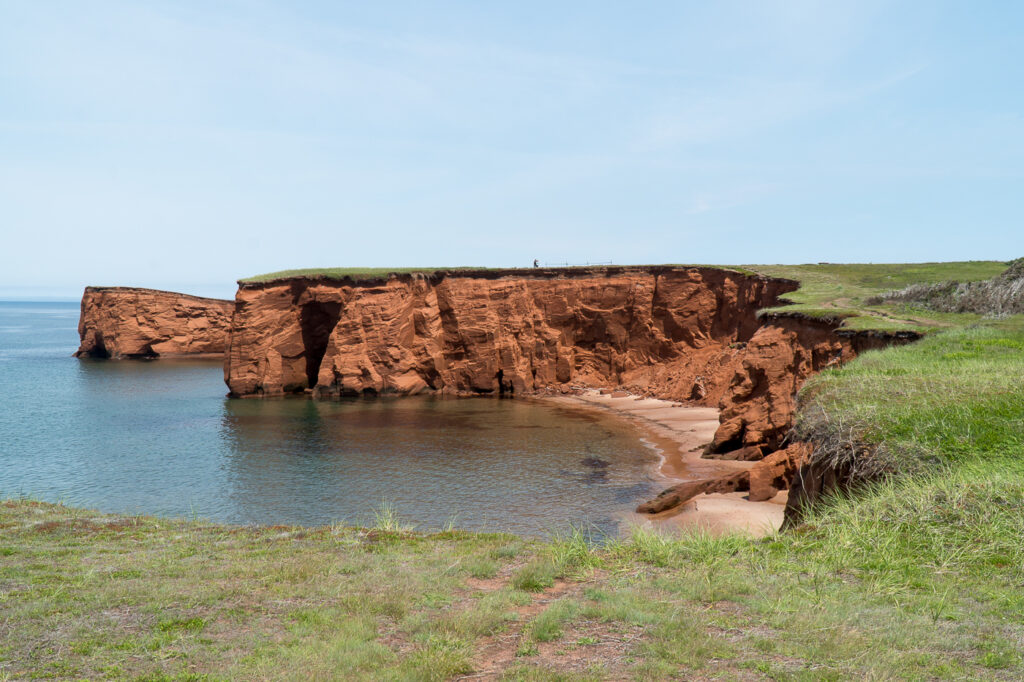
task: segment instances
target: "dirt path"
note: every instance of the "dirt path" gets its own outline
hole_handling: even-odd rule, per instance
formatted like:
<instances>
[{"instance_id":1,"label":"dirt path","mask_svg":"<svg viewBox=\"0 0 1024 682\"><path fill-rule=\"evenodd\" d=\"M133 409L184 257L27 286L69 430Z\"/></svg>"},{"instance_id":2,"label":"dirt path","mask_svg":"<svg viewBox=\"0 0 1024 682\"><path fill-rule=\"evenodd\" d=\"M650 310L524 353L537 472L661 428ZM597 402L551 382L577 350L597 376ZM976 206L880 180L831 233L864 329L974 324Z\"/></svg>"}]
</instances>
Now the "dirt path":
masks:
<instances>
[{"instance_id":1,"label":"dirt path","mask_svg":"<svg viewBox=\"0 0 1024 682\"><path fill-rule=\"evenodd\" d=\"M559 580L542 592L536 594L531 602L515 609L517 618L507 631L493 634L478 641L476 654L474 658L474 669L478 672L455 678L459 680L497 680L517 659L527 626L554 601L570 592L575 593L580 591L578 586Z\"/></svg>"},{"instance_id":2,"label":"dirt path","mask_svg":"<svg viewBox=\"0 0 1024 682\"><path fill-rule=\"evenodd\" d=\"M856 309L860 317L872 317L902 324L912 327L952 327L952 323L924 318L912 318L898 317L882 310L871 310L853 302L852 298L839 298L821 303L820 307L828 309Z\"/></svg>"}]
</instances>

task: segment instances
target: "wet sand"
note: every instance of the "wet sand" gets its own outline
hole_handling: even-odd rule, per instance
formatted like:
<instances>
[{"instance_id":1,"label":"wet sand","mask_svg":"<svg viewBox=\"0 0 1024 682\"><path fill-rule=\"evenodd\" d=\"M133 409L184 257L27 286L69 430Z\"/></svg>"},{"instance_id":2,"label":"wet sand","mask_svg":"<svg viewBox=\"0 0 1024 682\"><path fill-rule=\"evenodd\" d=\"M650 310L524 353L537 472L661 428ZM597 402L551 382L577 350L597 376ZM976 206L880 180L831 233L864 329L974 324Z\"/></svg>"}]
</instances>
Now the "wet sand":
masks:
<instances>
[{"instance_id":1,"label":"wet sand","mask_svg":"<svg viewBox=\"0 0 1024 682\"><path fill-rule=\"evenodd\" d=\"M542 400L606 410L634 421L643 430L643 439L651 444L662 458L654 473L663 480L665 489L683 481L696 480L750 468L753 462L701 459L702 448L711 440L718 425L718 409L687 406L664 400L631 396L615 398L590 390L580 395L542 397ZM745 492L700 495L682 506L656 515L630 513L625 521L636 525L670 528L698 527L716 533L740 531L760 537L778 530L782 524L788 491L783 491L769 501L750 502Z\"/></svg>"}]
</instances>

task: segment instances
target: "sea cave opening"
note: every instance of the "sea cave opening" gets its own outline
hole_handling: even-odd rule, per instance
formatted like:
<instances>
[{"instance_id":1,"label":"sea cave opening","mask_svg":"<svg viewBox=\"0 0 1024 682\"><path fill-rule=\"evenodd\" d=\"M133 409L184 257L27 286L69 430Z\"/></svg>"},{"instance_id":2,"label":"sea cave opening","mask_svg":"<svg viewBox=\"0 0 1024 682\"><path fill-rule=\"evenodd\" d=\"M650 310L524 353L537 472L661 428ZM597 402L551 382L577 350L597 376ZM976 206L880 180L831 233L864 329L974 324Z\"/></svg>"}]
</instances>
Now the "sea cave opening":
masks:
<instances>
[{"instance_id":1,"label":"sea cave opening","mask_svg":"<svg viewBox=\"0 0 1024 682\"><path fill-rule=\"evenodd\" d=\"M85 354L89 357L99 359L108 359L112 356L105 344L102 334L97 333L95 336L93 347Z\"/></svg>"},{"instance_id":2,"label":"sea cave opening","mask_svg":"<svg viewBox=\"0 0 1024 682\"><path fill-rule=\"evenodd\" d=\"M336 302L325 302L313 301L302 306L300 314L300 323L305 351L307 386L311 388L316 387L320 366L326 352L330 336L340 318L341 304Z\"/></svg>"}]
</instances>

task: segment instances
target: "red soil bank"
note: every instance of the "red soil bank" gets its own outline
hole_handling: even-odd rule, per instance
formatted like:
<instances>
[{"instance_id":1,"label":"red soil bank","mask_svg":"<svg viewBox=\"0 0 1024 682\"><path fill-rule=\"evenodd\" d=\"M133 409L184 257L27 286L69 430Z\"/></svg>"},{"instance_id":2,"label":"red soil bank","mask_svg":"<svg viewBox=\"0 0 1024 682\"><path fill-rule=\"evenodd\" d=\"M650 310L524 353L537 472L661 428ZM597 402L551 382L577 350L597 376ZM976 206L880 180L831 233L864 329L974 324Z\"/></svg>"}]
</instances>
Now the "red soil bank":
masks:
<instances>
[{"instance_id":1,"label":"red soil bank","mask_svg":"<svg viewBox=\"0 0 1024 682\"><path fill-rule=\"evenodd\" d=\"M836 366L867 350L878 349L896 343L905 343L919 338L919 334L912 332L891 333L839 329L840 320L813 318L776 314L764 317L762 325L746 345L734 366L735 370L719 404L721 424L709 448L710 453L722 453L746 446L760 446L766 453L779 448L791 425L796 408L796 395L808 377L827 367Z\"/></svg>"}]
</instances>

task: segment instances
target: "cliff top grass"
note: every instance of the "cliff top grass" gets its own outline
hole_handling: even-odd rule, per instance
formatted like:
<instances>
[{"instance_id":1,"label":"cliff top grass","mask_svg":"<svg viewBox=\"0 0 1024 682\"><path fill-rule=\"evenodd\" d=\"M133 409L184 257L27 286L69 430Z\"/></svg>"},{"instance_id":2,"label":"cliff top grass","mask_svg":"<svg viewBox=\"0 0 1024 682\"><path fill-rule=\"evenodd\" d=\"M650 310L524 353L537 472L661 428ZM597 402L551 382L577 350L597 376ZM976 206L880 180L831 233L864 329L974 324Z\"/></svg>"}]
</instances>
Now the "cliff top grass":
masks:
<instances>
[{"instance_id":1,"label":"cliff top grass","mask_svg":"<svg viewBox=\"0 0 1024 682\"><path fill-rule=\"evenodd\" d=\"M589 264L575 265L563 265L535 267L494 267L472 266L436 267L412 267L392 268L380 267L310 268L283 270L254 276L238 280L239 284L256 284L298 278L363 281L384 279L391 275L449 273L511 273L524 275L537 274L547 275L560 272L578 273L606 269L620 270L652 268L698 267L731 269L750 274L755 273L732 266L704 265L686 265L672 264L650 265Z\"/></svg>"},{"instance_id":2,"label":"cliff top grass","mask_svg":"<svg viewBox=\"0 0 1024 682\"><path fill-rule=\"evenodd\" d=\"M790 304L764 310L762 314L805 315L811 317L841 320L844 327L860 330L911 331L924 332L978 322L982 316L960 313L942 313L903 303L893 302L868 305L872 297L913 284L929 284L950 281L968 282L989 279L1002 273L1010 264L1002 261L968 261L962 262L899 264L842 264L826 263L795 265L686 265L682 264L615 266L610 267L719 267L746 273L800 281L800 289L784 296ZM427 268L313 268L278 271L239 280L239 284L255 284L300 277L333 279L372 280L385 278L391 274L486 271L532 273L534 268L492 268L460 266ZM597 265L541 269L546 272L554 270L583 270L607 267Z\"/></svg>"},{"instance_id":3,"label":"cliff top grass","mask_svg":"<svg viewBox=\"0 0 1024 682\"><path fill-rule=\"evenodd\" d=\"M864 330L871 329L892 331L907 330L924 332L976 323L981 320L981 315L941 313L918 306L895 303L869 305L869 299L885 292L903 288L912 284L927 284L951 281L967 282L991 279L1005 271L1010 263L1001 261L968 261L958 262L902 264L839 264L827 263L796 265L746 265L745 269L767 276L793 279L800 282L800 289L783 297L792 304L764 310L762 314L799 314L811 317L840 319L847 328Z\"/></svg>"},{"instance_id":4,"label":"cliff top grass","mask_svg":"<svg viewBox=\"0 0 1024 682\"><path fill-rule=\"evenodd\" d=\"M432 273L438 271L483 270L489 269L484 267L462 266L458 267L406 267L398 268L376 267L361 267L307 268L283 270L258 275L238 280L239 284L254 284L286 279L297 278L351 279L355 281L381 279L393 274Z\"/></svg>"}]
</instances>

